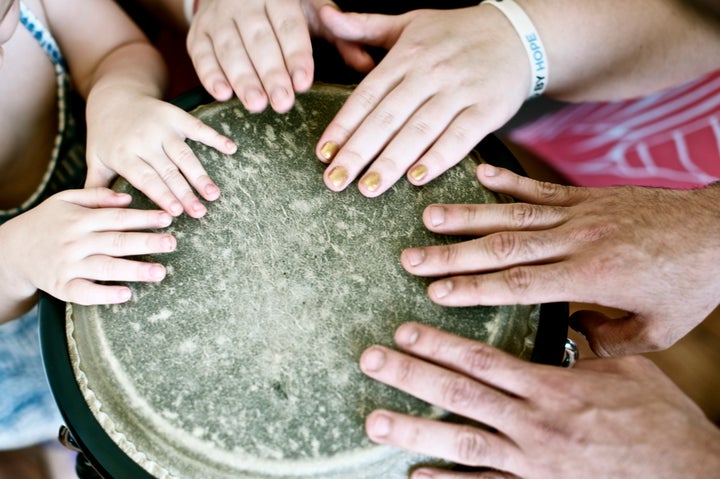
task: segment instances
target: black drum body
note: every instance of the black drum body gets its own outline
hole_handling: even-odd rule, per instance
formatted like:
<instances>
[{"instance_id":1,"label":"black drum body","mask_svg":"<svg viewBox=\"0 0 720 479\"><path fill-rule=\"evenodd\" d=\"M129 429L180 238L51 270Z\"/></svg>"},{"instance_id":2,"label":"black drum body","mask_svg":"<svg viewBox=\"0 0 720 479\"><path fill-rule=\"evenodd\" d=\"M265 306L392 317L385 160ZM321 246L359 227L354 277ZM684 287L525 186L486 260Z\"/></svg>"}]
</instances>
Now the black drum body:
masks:
<instances>
[{"instance_id":1,"label":"black drum body","mask_svg":"<svg viewBox=\"0 0 720 479\"><path fill-rule=\"evenodd\" d=\"M407 477L408 469L434 460L373 444L364 436L363 418L378 406L435 418L445 413L363 376L356 364L361 352L370 344L391 344L393 330L404 321L418 321L496 345L521 358L558 366L564 359L568 312L566 303L506 307L444 308L431 303L426 294L428 280L407 274L399 265L399 253L406 247L460 241L428 232L422 225L421 212L428 203L506 202L511 200L483 189L473 176L477 160L520 171L512 155L493 135L486 138L468 158L426 187L417 188L402 180L378 199L366 199L352 186L342 193L329 192L322 183L323 165L314 157L314 143L348 94L349 88L319 85L297 98L297 106L287 115L248 115L236 101L199 107L193 114L239 143L239 153L227 157L200 145L191 145L223 192L202 220L180 217L169 229L178 239L178 251L152 259L166 263L169 275L161 284L133 284L133 300L125 305L82 307L43 297L40 303L41 344L49 381L72 440L81 451L80 477L129 478L365 479ZM133 194L133 207L153 208L151 203L121 179L114 188Z\"/></svg>"}]
</instances>

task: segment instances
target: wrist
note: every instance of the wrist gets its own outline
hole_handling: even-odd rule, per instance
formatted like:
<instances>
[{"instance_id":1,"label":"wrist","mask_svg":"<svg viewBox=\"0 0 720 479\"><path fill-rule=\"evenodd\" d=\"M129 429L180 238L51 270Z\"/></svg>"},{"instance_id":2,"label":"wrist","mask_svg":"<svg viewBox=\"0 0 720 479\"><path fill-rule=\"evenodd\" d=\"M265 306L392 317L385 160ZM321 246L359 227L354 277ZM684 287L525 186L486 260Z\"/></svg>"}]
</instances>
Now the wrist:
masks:
<instances>
[{"instance_id":1,"label":"wrist","mask_svg":"<svg viewBox=\"0 0 720 479\"><path fill-rule=\"evenodd\" d=\"M22 257L15 249L11 243L12 236L10 232L17 218L0 225L0 324L17 318L31 309L36 302L38 290L29 280L25 280L16 265L13 264L13 258Z\"/></svg>"},{"instance_id":2,"label":"wrist","mask_svg":"<svg viewBox=\"0 0 720 479\"><path fill-rule=\"evenodd\" d=\"M485 0L480 4L487 4L501 11L514 30L521 42L525 51L530 69L530 85L527 97L532 98L541 95L545 90L548 84L550 70L548 56L540 35L531 18L527 15L521 5L512 0Z\"/></svg>"}]
</instances>

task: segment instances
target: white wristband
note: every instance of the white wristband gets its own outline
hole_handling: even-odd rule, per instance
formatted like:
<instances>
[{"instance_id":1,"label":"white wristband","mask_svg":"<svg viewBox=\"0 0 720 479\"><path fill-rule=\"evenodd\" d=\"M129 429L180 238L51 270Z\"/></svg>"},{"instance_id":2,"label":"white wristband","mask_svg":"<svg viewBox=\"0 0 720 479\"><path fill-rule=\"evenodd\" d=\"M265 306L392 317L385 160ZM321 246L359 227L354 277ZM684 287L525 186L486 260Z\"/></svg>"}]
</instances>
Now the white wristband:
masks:
<instances>
[{"instance_id":1,"label":"white wristband","mask_svg":"<svg viewBox=\"0 0 720 479\"><path fill-rule=\"evenodd\" d=\"M492 5L499 9L507 18L520 37L529 59L531 70L531 84L528 97L530 98L541 95L544 91L547 85L549 76L549 66L545 48L535 27L530 19L521 7L513 0L486 0L481 3Z\"/></svg>"}]
</instances>

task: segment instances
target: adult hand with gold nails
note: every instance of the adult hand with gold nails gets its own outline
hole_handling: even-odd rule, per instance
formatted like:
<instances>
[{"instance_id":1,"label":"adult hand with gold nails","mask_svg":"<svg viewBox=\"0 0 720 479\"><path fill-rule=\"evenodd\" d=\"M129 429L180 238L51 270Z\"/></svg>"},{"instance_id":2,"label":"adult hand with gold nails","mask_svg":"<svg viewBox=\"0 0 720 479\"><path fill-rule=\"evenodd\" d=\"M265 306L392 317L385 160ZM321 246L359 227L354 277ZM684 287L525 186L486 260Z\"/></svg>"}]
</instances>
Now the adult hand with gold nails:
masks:
<instances>
[{"instance_id":1,"label":"adult hand with gold nails","mask_svg":"<svg viewBox=\"0 0 720 479\"><path fill-rule=\"evenodd\" d=\"M638 356L609 359L579 360L572 369L529 363L485 344L456 336L419 324L409 323L400 326L394 335L399 352L380 346L370 346L360 357L360 368L370 377L472 421L466 424L419 418L385 410L376 410L367 417L365 427L369 438L377 443L403 448L479 469L471 473L422 467L410 473L410 479L498 479L651 478L661 479L714 477L720 469L720 431L688 397L648 359Z\"/></svg>"}]
</instances>

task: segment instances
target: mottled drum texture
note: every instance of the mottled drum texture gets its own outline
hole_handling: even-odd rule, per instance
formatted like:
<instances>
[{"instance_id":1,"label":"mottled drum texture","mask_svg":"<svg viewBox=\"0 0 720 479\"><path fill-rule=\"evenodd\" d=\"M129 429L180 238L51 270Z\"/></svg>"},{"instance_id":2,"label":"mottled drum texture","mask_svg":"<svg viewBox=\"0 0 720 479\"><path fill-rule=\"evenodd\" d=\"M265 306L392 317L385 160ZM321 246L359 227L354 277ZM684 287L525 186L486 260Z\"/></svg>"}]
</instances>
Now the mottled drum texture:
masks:
<instances>
[{"instance_id":1,"label":"mottled drum texture","mask_svg":"<svg viewBox=\"0 0 720 479\"><path fill-rule=\"evenodd\" d=\"M239 143L239 153L225 156L200 144L191 145L223 192L202 220L179 217L168 230L178 237L177 252L153 258L167 265L169 274L161 284L133 284L134 299L128 304L105 307L69 306L68 337L75 372L89 406L105 430L127 454L157 478L256 478L397 479L406 477L409 466L428 459L369 442L363 431L364 418L374 408L383 407L415 414L438 415L442 412L363 376L357 364L360 353L372 343L391 344L394 329L406 320L420 321L494 344L518 356L530 358L540 309L535 306L443 308L426 298L427 280L405 273L398 260L403 247L459 241L427 232L420 218L425 205L436 202L496 202L501 200L479 186L474 175L475 161L470 157L428 186L418 188L403 180L378 199L362 198L354 185L339 194L327 190L321 179L324 165L315 158L313 144L349 92L343 88L320 85L299 97L295 108L287 114L247 114L237 101L200 107L193 113ZM115 189L134 192L134 207L152 208L148 200L121 181Z\"/></svg>"}]
</instances>

